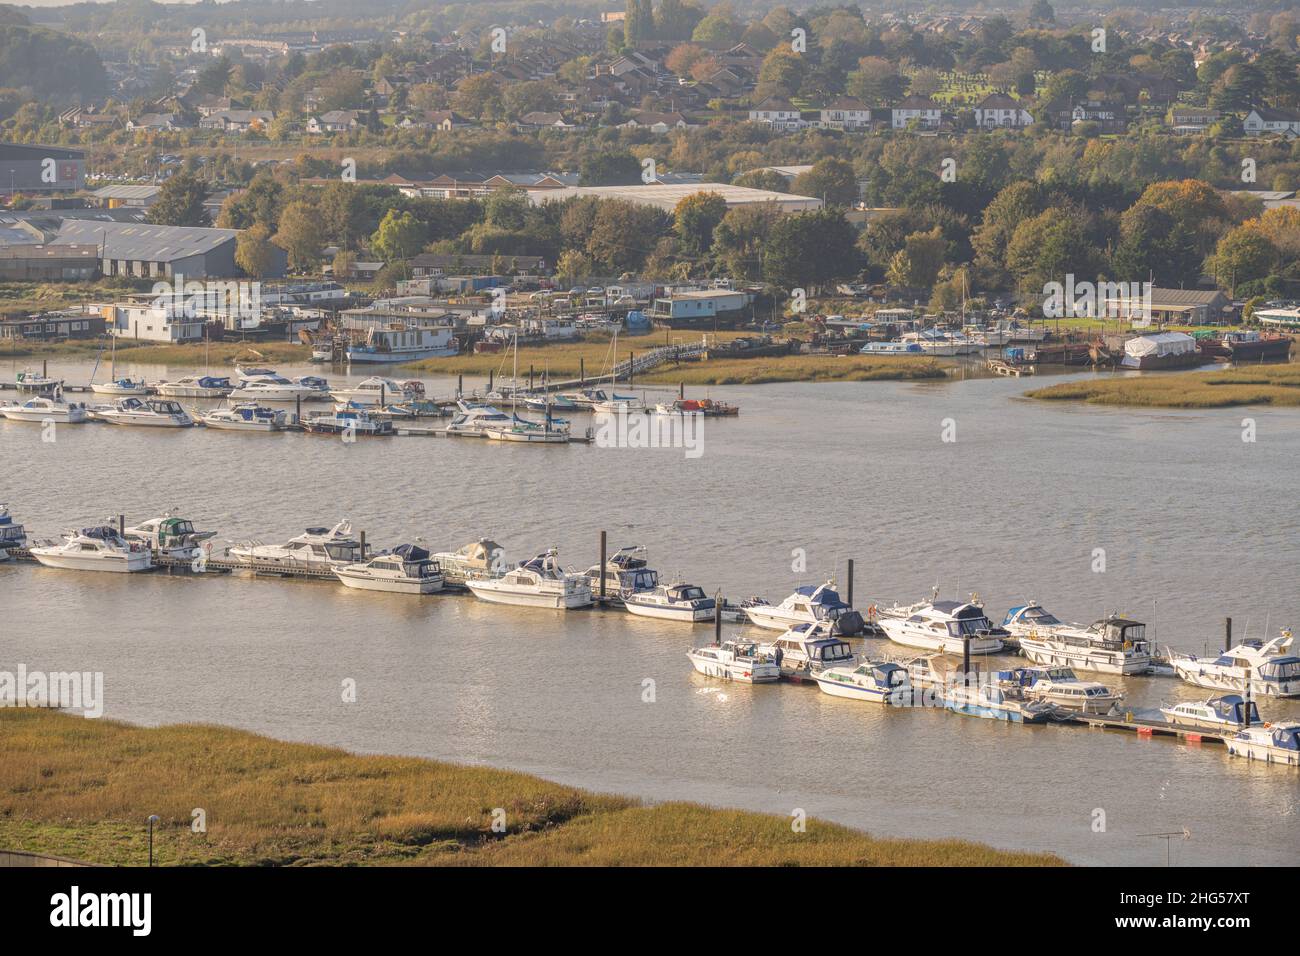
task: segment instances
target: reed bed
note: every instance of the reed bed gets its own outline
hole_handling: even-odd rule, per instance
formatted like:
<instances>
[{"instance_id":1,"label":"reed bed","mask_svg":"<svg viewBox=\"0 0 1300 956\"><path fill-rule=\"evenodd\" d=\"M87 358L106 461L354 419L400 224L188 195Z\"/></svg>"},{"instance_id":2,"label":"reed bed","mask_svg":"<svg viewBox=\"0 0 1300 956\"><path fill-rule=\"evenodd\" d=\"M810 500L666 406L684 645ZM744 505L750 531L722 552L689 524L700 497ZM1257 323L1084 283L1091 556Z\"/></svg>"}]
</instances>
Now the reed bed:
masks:
<instances>
[{"instance_id":1,"label":"reed bed","mask_svg":"<svg viewBox=\"0 0 1300 956\"><path fill-rule=\"evenodd\" d=\"M1063 383L1029 391L1025 396L1039 400L1078 401L1093 404L1132 407L1168 408L1216 408L1249 405L1300 406L1300 365L1262 365L1206 373L1148 374L1137 377L1106 378Z\"/></svg>"},{"instance_id":2,"label":"reed bed","mask_svg":"<svg viewBox=\"0 0 1300 956\"><path fill-rule=\"evenodd\" d=\"M930 358L816 355L791 355L749 359L719 359L703 362L665 365L639 378L642 382L705 386L720 385L754 385L787 382L875 381L937 380L947 378L946 366Z\"/></svg>"},{"instance_id":3,"label":"reed bed","mask_svg":"<svg viewBox=\"0 0 1300 956\"><path fill-rule=\"evenodd\" d=\"M594 794L519 773L411 758L354 755L334 748L283 742L232 729L198 724L146 728L40 710L0 709L0 847L119 865L144 863L148 857L147 816L158 814L153 851L160 865L607 865L1060 865L1051 855L1000 851L963 841L883 840L810 818L805 833L793 833L789 818L680 803L647 806L623 797ZM206 811L206 832L192 832L194 809ZM503 834L492 830L495 809L505 810Z\"/></svg>"}]
</instances>

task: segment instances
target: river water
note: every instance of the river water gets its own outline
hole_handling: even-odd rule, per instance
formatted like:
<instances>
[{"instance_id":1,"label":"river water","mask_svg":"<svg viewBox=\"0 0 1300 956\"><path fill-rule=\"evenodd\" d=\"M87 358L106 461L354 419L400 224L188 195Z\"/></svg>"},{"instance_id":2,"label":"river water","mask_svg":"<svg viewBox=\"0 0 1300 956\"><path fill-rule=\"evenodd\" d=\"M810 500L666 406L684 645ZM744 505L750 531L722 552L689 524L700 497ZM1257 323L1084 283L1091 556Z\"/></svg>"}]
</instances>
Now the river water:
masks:
<instances>
[{"instance_id":1,"label":"river water","mask_svg":"<svg viewBox=\"0 0 1300 956\"><path fill-rule=\"evenodd\" d=\"M1232 615L1238 638L1298 623L1300 410L1147 411L1038 403L1021 398L1027 381L980 378L951 382L796 384L711 389L712 396L742 405L739 419L706 421L702 450L540 446L408 437L351 443L305 435L67 425L45 444L39 426L0 421L0 497L37 537L125 513L131 523L174 509L219 533L219 546L253 537L276 542L346 516L378 547L418 538L436 551L487 535L516 560L555 544L573 569L595 565L601 528L611 545L644 544L659 571L738 598L757 593L778 602L798 583L817 583L855 559L857 605L979 593L997 621L1008 606L1036 599L1061 618L1087 622L1115 609L1145 621L1159 643L1198 651L1221 644L1224 616ZM1300 774L1228 757L1221 747L1064 726L1032 727L832 699L811 686L733 686L694 674L685 651L711 639L711 628L650 621L614 611L551 612L483 604L467 595L412 597L237 575L179 576L76 573L15 564L0 567L0 669L104 671L107 716L147 724L204 720L284 738L517 769L596 790L827 818L886 836L969 838L1006 848L1052 851L1081 864L1173 864L1293 864L1300 860ZM1172 678L1110 678L1137 708L1209 696ZM1300 716L1300 702L1264 704L1264 719ZM84 382L89 366L51 366L51 374ZM195 370L139 367L151 380ZM343 702L342 681L356 681L357 701ZM1254 419L1255 441L1242 441L1245 418ZM868 649L908 653L874 640ZM438 396L452 384L428 379Z\"/></svg>"}]
</instances>

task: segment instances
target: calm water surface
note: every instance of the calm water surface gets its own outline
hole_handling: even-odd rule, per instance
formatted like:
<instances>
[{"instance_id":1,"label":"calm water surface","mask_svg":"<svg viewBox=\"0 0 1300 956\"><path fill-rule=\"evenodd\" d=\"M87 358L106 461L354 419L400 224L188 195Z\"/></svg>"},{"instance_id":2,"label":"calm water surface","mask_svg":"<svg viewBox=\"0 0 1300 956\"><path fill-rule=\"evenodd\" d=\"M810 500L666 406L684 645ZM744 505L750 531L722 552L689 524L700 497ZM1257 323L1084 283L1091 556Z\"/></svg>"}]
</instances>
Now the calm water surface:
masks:
<instances>
[{"instance_id":1,"label":"calm water surface","mask_svg":"<svg viewBox=\"0 0 1300 956\"><path fill-rule=\"evenodd\" d=\"M582 570L596 562L599 530L608 529L611 546L646 544L654 567L732 596L783 598L796 583L816 583L856 558L856 603L921 600L937 584L949 598L978 590L995 619L1010 605L1037 599L1062 618L1089 621L1115 609L1146 621L1159 643L1197 650L1219 645L1225 614L1253 637L1299 621L1296 474L1300 453L1300 410L1137 411L1039 404L1019 398L1027 382L980 379L936 384L855 383L714 389L712 395L744 406L739 420L706 422L702 457L688 461L681 451L553 447L411 438L350 444L306 435L66 426L46 445L37 426L0 421L0 498L39 537L122 513L137 522L175 506L227 543L254 537L275 542L346 516L380 547L420 537L435 551L494 536L515 560L556 544L566 564ZM565 783L659 800L686 799L788 814L797 809L884 835L971 838L1001 847L1053 851L1077 863L1163 863L1166 844L1149 833L1191 830L1171 847L1175 864L1293 864L1300 860L1300 773L1229 758L1222 749L1070 727L1032 728L833 699L808 686L730 686L694 675L684 653L712 629L649 621L613 611L555 612L486 605L466 596L411 597L349 591L339 586L232 576L96 575L14 565L0 567L0 668L103 670L107 716L148 724L203 720L361 751L409 754L525 770ZM1145 707L1208 696L1170 678L1124 680L1130 705ZM1265 719L1300 716L1295 702L1264 705ZM51 373L84 382L90 366L51 366ZM341 702L343 679L357 680L358 702ZM1258 441L1240 440L1244 417L1255 419ZM642 703L643 679L655 680L656 703ZM1093 549L1105 549L1106 572L1093 573ZM1106 811L1106 833L1092 832L1094 809ZM945 418L955 422L956 442L940 441ZM796 548L807 553L807 571L792 572ZM120 368L159 379L161 368Z\"/></svg>"}]
</instances>

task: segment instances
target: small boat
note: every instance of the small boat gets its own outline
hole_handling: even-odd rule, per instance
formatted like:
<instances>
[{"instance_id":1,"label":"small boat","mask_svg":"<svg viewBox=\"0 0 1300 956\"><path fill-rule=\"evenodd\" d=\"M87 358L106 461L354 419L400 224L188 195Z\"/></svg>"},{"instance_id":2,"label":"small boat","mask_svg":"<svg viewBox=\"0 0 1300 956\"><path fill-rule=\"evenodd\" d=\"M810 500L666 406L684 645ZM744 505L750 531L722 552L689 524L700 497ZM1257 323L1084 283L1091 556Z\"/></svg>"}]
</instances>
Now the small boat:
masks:
<instances>
[{"instance_id":1,"label":"small boat","mask_svg":"<svg viewBox=\"0 0 1300 956\"><path fill-rule=\"evenodd\" d=\"M29 553L42 565L60 569L127 573L148 570L152 564L150 550L142 543L132 543L123 539L115 528L108 526L96 526L66 533L64 544L32 547Z\"/></svg>"},{"instance_id":2,"label":"small boat","mask_svg":"<svg viewBox=\"0 0 1300 956\"><path fill-rule=\"evenodd\" d=\"M961 655L968 639L970 654L992 654L1002 650L1005 638L1010 636L1007 631L992 624L980 603L934 600L905 607L896 606L882 610L878 624L888 638L896 643L921 649Z\"/></svg>"},{"instance_id":3,"label":"small boat","mask_svg":"<svg viewBox=\"0 0 1300 956\"><path fill-rule=\"evenodd\" d=\"M1023 375L1034 375L1036 371L1032 355L1022 347L1012 347L1004 349L1000 357L992 358L987 361L987 367L996 374L1006 376L1019 377Z\"/></svg>"},{"instance_id":4,"label":"small boat","mask_svg":"<svg viewBox=\"0 0 1300 956\"><path fill-rule=\"evenodd\" d=\"M90 416L98 420L123 425L179 428L193 426L195 422L178 402L166 399L144 399L130 397L121 400L112 405L97 406L89 410Z\"/></svg>"},{"instance_id":5,"label":"small boat","mask_svg":"<svg viewBox=\"0 0 1300 956\"><path fill-rule=\"evenodd\" d=\"M332 341L328 341L321 343L314 343L311 348L310 362L314 363L328 363L332 362L334 354L334 347Z\"/></svg>"},{"instance_id":6,"label":"small boat","mask_svg":"<svg viewBox=\"0 0 1300 956\"><path fill-rule=\"evenodd\" d=\"M552 548L498 577L473 577L466 579L465 584L478 598L495 603L561 609L574 609L590 606L593 602L590 583L586 575L567 572L558 562L558 549Z\"/></svg>"},{"instance_id":7,"label":"small boat","mask_svg":"<svg viewBox=\"0 0 1300 956\"><path fill-rule=\"evenodd\" d=\"M10 558L8 551L22 549L26 547L28 539L23 525L14 522L7 505L0 503L0 561Z\"/></svg>"},{"instance_id":8,"label":"small boat","mask_svg":"<svg viewBox=\"0 0 1300 956\"><path fill-rule=\"evenodd\" d=\"M659 583L658 572L649 568L646 549L638 544L621 548L607 558L604 576L605 596L624 597L635 592L643 592L655 589ZM593 565L586 573L591 583L593 594L601 594L601 575L599 565Z\"/></svg>"},{"instance_id":9,"label":"small boat","mask_svg":"<svg viewBox=\"0 0 1300 956\"><path fill-rule=\"evenodd\" d=\"M529 421L515 416L513 421L507 424L490 426L483 429L483 436L491 440L524 443L568 444L569 440L569 429L567 423L552 419L544 423Z\"/></svg>"},{"instance_id":10,"label":"small boat","mask_svg":"<svg viewBox=\"0 0 1300 956\"><path fill-rule=\"evenodd\" d=\"M380 437L393 435L394 430L392 420L388 418L380 418L363 409L356 410L325 412L310 415L301 422L303 429L309 433L363 437Z\"/></svg>"},{"instance_id":11,"label":"small boat","mask_svg":"<svg viewBox=\"0 0 1300 956\"><path fill-rule=\"evenodd\" d=\"M917 341L871 341L864 344L859 350L859 354L878 355L923 355L927 352Z\"/></svg>"},{"instance_id":12,"label":"small boat","mask_svg":"<svg viewBox=\"0 0 1300 956\"><path fill-rule=\"evenodd\" d=\"M558 395L552 396L535 396L529 395L521 399L528 410L544 412L569 412L581 410L584 406Z\"/></svg>"},{"instance_id":13,"label":"small boat","mask_svg":"<svg viewBox=\"0 0 1300 956\"><path fill-rule=\"evenodd\" d=\"M1235 730L1248 726L1263 725L1255 701L1246 702L1240 695L1226 695L1202 701L1182 702L1169 707L1161 707L1160 711L1169 723L1177 726L1209 731Z\"/></svg>"},{"instance_id":14,"label":"small boat","mask_svg":"<svg viewBox=\"0 0 1300 956\"><path fill-rule=\"evenodd\" d=\"M276 374L272 373L265 375L241 377L239 384L228 396L233 399L266 402L291 402L316 400L329 397L315 383L292 380Z\"/></svg>"},{"instance_id":15,"label":"small boat","mask_svg":"<svg viewBox=\"0 0 1300 956\"><path fill-rule=\"evenodd\" d=\"M1300 657L1283 654L1293 643L1290 629L1283 629L1280 635L1266 643L1256 640L1246 641L1213 658L1203 658L1170 650L1169 659L1177 674L1183 680L1196 686L1248 694L1252 697L1300 697Z\"/></svg>"},{"instance_id":16,"label":"small boat","mask_svg":"<svg viewBox=\"0 0 1300 956\"><path fill-rule=\"evenodd\" d=\"M186 376L171 382L161 382L156 386L157 393L165 397L209 398L222 398L231 394L236 389L228 377L200 376Z\"/></svg>"},{"instance_id":17,"label":"small boat","mask_svg":"<svg viewBox=\"0 0 1300 956\"><path fill-rule=\"evenodd\" d=\"M828 667L812 673L821 691L832 696L903 706L910 704L912 699L912 690L907 670L897 663L882 661L865 661L860 664Z\"/></svg>"},{"instance_id":18,"label":"small boat","mask_svg":"<svg viewBox=\"0 0 1300 956\"><path fill-rule=\"evenodd\" d=\"M775 682L780 679L780 669L774 662L760 655L757 643L750 641L726 641L721 644L714 644L690 649L687 654L696 671L706 676L747 683L760 683Z\"/></svg>"},{"instance_id":19,"label":"small boat","mask_svg":"<svg viewBox=\"0 0 1300 956\"><path fill-rule=\"evenodd\" d=\"M665 585L658 585L649 590L639 590L625 594L623 598L624 607L631 613L640 616L679 621L689 623L714 620L716 603L714 598L708 597L701 587L680 582Z\"/></svg>"},{"instance_id":20,"label":"small boat","mask_svg":"<svg viewBox=\"0 0 1300 956\"><path fill-rule=\"evenodd\" d=\"M216 531L197 531L190 520L169 515L159 518L151 519L131 528L125 529L124 537L128 542L144 544L154 557L163 557L193 560L204 555L207 549L203 543L216 536Z\"/></svg>"},{"instance_id":21,"label":"small boat","mask_svg":"<svg viewBox=\"0 0 1300 956\"><path fill-rule=\"evenodd\" d=\"M782 676L793 678L807 678L828 667L842 667L856 663L856 656L848 643L835 635L834 625L827 621L794 625L769 643L760 644L760 651L773 659L781 670Z\"/></svg>"},{"instance_id":22,"label":"small boat","mask_svg":"<svg viewBox=\"0 0 1300 956\"><path fill-rule=\"evenodd\" d=\"M837 633L848 637L863 631L864 623L860 614L839 597L833 579L820 585L799 587L778 606L765 603L746 603L745 612L749 622L761 627L784 630L795 624L828 621L835 623Z\"/></svg>"},{"instance_id":23,"label":"small boat","mask_svg":"<svg viewBox=\"0 0 1300 956\"><path fill-rule=\"evenodd\" d=\"M272 570L311 570L328 571L334 567L355 564L364 560L361 544L353 535L350 523L344 519L331 528L313 527L282 545L266 545L256 541L251 541L229 548L230 558L255 569Z\"/></svg>"},{"instance_id":24,"label":"small boat","mask_svg":"<svg viewBox=\"0 0 1300 956\"><path fill-rule=\"evenodd\" d=\"M1011 672L996 672L993 681L950 686L943 692L941 700L944 707L954 713L1017 723L1040 723L1056 718L1060 713L1055 704L1026 699L1016 676Z\"/></svg>"},{"instance_id":25,"label":"small boat","mask_svg":"<svg viewBox=\"0 0 1300 956\"><path fill-rule=\"evenodd\" d=\"M503 573L507 570L503 548L493 540L488 538L481 538L462 547L454 552L439 552L432 556L440 565L446 584L453 586L464 586L466 579L470 577L484 577Z\"/></svg>"},{"instance_id":26,"label":"small boat","mask_svg":"<svg viewBox=\"0 0 1300 956\"><path fill-rule=\"evenodd\" d=\"M20 395L32 395L50 397L54 397L61 391L62 385L61 381L27 368L17 374L15 380L16 389Z\"/></svg>"},{"instance_id":27,"label":"small boat","mask_svg":"<svg viewBox=\"0 0 1300 956\"><path fill-rule=\"evenodd\" d=\"M333 567L334 573L345 586L357 589L410 594L426 594L441 591L444 585L443 575L438 564L426 549L412 544L403 544L388 551L379 553L366 562Z\"/></svg>"},{"instance_id":28,"label":"small boat","mask_svg":"<svg viewBox=\"0 0 1300 956\"><path fill-rule=\"evenodd\" d=\"M470 437L485 437L490 428L502 429L512 427L514 418L489 404L469 402L464 400L457 400L458 413L445 428L446 434Z\"/></svg>"},{"instance_id":29,"label":"small boat","mask_svg":"<svg viewBox=\"0 0 1300 956\"><path fill-rule=\"evenodd\" d=\"M94 393L113 396L140 396L148 394L150 390L146 382L142 379L133 379L129 376L109 382L92 384L91 388Z\"/></svg>"},{"instance_id":30,"label":"small boat","mask_svg":"<svg viewBox=\"0 0 1300 956\"><path fill-rule=\"evenodd\" d=\"M1025 696L1030 699L1043 701L1057 705L1061 710L1089 715L1104 715L1112 713L1125 695L1099 682L1080 680L1069 667L1017 668L1025 689Z\"/></svg>"},{"instance_id":31,"label":"small boat","mask_svg":"<svg viewBox=\"0 0 1300 956\"><path fill-rule=\"evenodd\" d=\"M1289 357L1293 342L1291 336L1279 334L1267 334L1254 330L1229 330L1217 338L1211 336L1197 337L1197 346L1203 354L1213 358L1226 359L1234 363L1276 361L1285 362Z\"/></svg>"},{"instance_id":32,"label":"small boat","mask_svg":"<svg viewBox=\"0 0 1300 956\"><path fill-rule=\"evenodd\" d=\"M561 393L557 397L566 401L576 408L594 409L597 405L624 402L629 403L640 402L635 396L618 395L612 391L592 387L569 392Z\"/></svg>"},{"instance_id":33,"label":"small boat","mask_svg":"<svg viewBox=\"0 0 1300 956\"><path fill-rule=\"evenodd\" d=\"M82 403L68 403L57 399L45 397L34 397L15 404L0 405L0 415L9 420L41 423L52 421L57 423L74 424L86 422L88 416L87 407Z\"/></svg>"},{"instance_id":34,"label":"small boat","mask_svg":"<svg viewBox=\"0 0 1300 956\"><path fill-rule=\"evenodd\" d=\"M284 410L267 407L254 402L239 402L227 408L213 410L199 417L206 427L219 429L270 432L283 428L287 422L287 414Z\"/></svg>"},{"instance_id":35,"label":"small boat","mask_svg":"<svg viewBox=\"0 0 1300 956\"><path fill-rule=\"evenodd\" d=\"M1041 665L1066 666L1084 670L1125 675L1149 673L1152 665L1153 650L1146 638L1144 624L1115 615L1100 620L1089 626L1064 623L1035 602L1009 609L1004 619L1003 627L1018 639L1021 652L1032 661Z\"/></svg>"},{"instance_id":36,"label":"small boat","mask_svg":"<svg viewBox=\"0 0 1300 956\"><path fill-rule=\"evenodd\" d=\"M1246 728L1225 739L1226 749L1230 755L1288 766L1300 766L1300 721L1282 721Z\"/></svg>"},{"instance_id":37,"label":"small boat","mask_svg":"<svg viewBox=\"0 0 1300 956\"><path fill-rule=\"evenodd\" d=\"M415 381L399 382L390 378L375 376L363 380L354 387L330 389L329 395L337 401L368 405L386 405L392 402L400 402L418 399L424 395L424 384Z\"/></svg>"},{"instance_id":38,"label":"small boat","mask_svg":"<svg viewBox=\"0 0 1300 956\"><path fill-rule=\"evenodd\" d=\"M942 654L930 654L904 662L912 687L919 689L941 689L959 681L959 662L955 663L948 657Z\"/></svg>"},{"instance_id":39,"label":"small boat","mask_svg":"<svg viewBox=\"0 0 1300 956\"><path fill-rule=\"evenodd\" d=\"M645 402L638 398L620 396L591 404L591 409L594 413L603 414L626 414L646 412L647 408Z\"/></svg>"},{"instance_id":40,"label":"small boat","mask_svg":"<svg viewBox=\"0 0 1300 956\"><path fill-rule=\"evenodd\" d=\"M672 402L655 404L654 413L668 415L677 415L698 414L704 417L733 417L738 416L739 410L738 406L709 399L680 399Z\"/></svg>"}]
</instances>

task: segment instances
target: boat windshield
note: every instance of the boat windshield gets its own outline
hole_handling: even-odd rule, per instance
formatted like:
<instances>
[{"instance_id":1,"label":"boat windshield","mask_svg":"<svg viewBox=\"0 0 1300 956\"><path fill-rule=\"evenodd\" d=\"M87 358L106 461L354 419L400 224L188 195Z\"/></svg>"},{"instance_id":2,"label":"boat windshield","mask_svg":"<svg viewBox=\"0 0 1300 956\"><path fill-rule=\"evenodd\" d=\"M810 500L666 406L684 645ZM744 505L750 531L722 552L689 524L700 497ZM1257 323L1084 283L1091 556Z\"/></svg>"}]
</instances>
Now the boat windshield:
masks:
<instances>
[{"instance_id":1,"label":"boat windshield","mask_svg":"<svg viewBox=\"0 0 1300 956\"><path fill-rule=\"evenodd\" d=\"M1029 608L1024 612L1023 619L1026 622L1039 625L1050 626L1058 625L1062 622L1053 615L1040 608Z\"/></svg>"},{"instance_id":2,"label":"boat windshield","mask_svg":"<svg viewBox=\"0 0 1300 956\"><path fill-rule=\"evenodd\" d=\"M976 636L991 629L991 625L987 617L979 617L950 621L947 625L949 634L954 637L969 636Z\"/></svg>"},{"instance_id":3,"label":"boat windshield","mask_svg":"<svg viewBox=\"0 0 1300 956\"><path fill-rule=\"evenodd\" d=\"M355 557L355 553L358 547L355 543L347 542L349 543L331 544L326 545L326 550L329 556L333 560L350 560Z\"/></svg>"},{"instance_id":4,"label":"boat windshield","mask_svg":"<svg viewBox=\"0 0 1300 956\"><path fill-rule=\"evenodd\" d=\"M705 594L702 588L695 586L691 586L678 589L677 595L680 600L697 600L705 598Z\"/></svg>"},{"instance_id":5,"label":"boat windshield","mask_svg":"<svg viewBox=\"0 0 1300 956\"><path fill-rule=\"evenodd\" d=\"M1288 657L1265 663L1259 666L1258 673L1263 679L1280 681L1300 679L1300 658Z\"/></svg>"}]
</instances>

